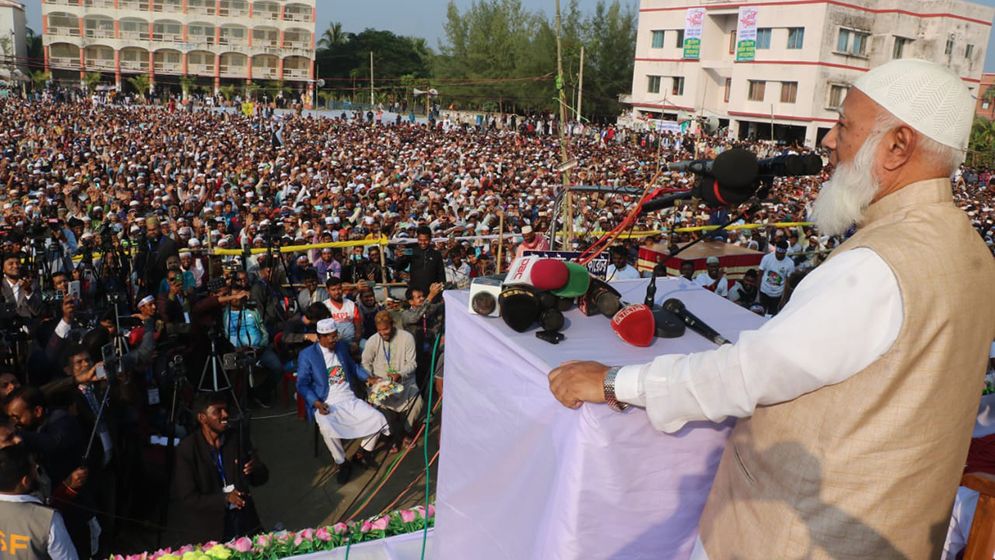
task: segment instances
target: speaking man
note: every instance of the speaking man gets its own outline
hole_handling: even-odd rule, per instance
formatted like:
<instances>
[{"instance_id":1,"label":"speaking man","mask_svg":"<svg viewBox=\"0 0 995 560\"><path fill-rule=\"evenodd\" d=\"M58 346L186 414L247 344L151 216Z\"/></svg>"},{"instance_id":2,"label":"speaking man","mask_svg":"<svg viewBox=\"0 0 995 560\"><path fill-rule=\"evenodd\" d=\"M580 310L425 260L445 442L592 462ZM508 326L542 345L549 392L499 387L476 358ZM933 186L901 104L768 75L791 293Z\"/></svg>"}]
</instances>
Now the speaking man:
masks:
<instances>
[{"instance_id":1,"label":"speaking man","mask_svg":"<svg viewBox=\"0 0 995 560\"><path fill-rule=\"evenodd\" d=\"M802 558L870 559L939 557L954 495L962 471L982 387L989 344L995 336L995 263L982 240L952 200L950 174L963 161L975 103L959 77L931 62L903 58L875 68L855 81L840 111L840 120L823 141L835 170L814 204L813 218L822 234L841 234L856 223L858 231L800 283L784 310L756 331L741 333L737 344L690 355L664 355L647 364L616 368L592 362L568 362L550 372L550 389L565 406L576 408L583 402L620 402L643 406L655 428L671 433L693 420L740 417L727 444L704 511L693 558ZM948 289L955 277L960 289Z\"/></svg>"}]
</instances>

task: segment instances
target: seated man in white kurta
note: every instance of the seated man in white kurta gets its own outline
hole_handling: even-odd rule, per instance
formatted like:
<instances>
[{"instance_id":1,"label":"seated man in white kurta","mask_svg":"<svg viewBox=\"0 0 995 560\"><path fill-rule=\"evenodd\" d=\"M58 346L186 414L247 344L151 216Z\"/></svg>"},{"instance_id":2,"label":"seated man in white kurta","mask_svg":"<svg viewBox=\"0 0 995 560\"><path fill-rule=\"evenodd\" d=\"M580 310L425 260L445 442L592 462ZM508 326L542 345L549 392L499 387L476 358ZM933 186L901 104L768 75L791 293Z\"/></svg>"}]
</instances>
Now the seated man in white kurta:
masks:
<instances>
[{"instance_id":1,"label":"seated man in white kurta","mask_svg":"<svg viewBox=\"0 0 995 560\"><path fill-rule=\"evenodd\" d=\"M381 434L390 435L387 422L383 414L358 397L352 387L361 386L369 375L351 359L347 343L339 341L335 321L331 319L324 319L317 323L318 341L300 352L298 362L297 392L306 403L309 419L314 419L336 464L340 465L338 479L341 484L348 480L353 462L373 466L372 453ZM363 438L359 450L350 462L346 461L341 439L352 439Z\"/></svg>"}]
</instances>

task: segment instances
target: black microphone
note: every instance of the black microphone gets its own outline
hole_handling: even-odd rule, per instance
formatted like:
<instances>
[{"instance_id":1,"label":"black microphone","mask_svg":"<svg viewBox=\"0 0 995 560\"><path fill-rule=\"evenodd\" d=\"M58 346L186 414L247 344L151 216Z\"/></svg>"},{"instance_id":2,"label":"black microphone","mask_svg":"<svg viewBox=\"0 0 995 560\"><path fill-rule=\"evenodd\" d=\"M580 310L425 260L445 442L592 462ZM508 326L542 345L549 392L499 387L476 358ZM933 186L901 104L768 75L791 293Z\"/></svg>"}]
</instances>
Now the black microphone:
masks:
<instances>
[{"instance_id":1,"label":"black microphone","mask_svg":"<svg viewBox=\"0 0 995 560\"><path fill-rule=\"evenodd\" d=\"M750 151L740 148L735 148L724 151L713 160L696 160L672 163L667 165L667 169L671 171L688 171L696 174L715 178L724 188L737 190L748 187L754 182L758 174L758 164L756 156Z\"/></svg>"},{"instance_id":2,"label":"black microphone","mask_svg":"<svg viewBox=\"0 0 995 560\"><path fill-rule=\"evenodd\" d=\"M707 339L718 345L729 344L730 341L721 336L719 333L707 325L700 319L693 314L689 312L681 301L675 298L670 298L663 303L663 308L682 320L687 327L701 335Z\"/></svg>"},{"instance_id":3,"label":"black microphone","mask_svg":"<svg viewBox=\"0 0 995 560\"><path fill-rule=\"evenodd\" d=\"M816 175L822 171L822 159L816 154L810 153L803 155L788 154L762 160L758 162L759 175L763 177L783 177Z\"/></svg>"}]
</instances>

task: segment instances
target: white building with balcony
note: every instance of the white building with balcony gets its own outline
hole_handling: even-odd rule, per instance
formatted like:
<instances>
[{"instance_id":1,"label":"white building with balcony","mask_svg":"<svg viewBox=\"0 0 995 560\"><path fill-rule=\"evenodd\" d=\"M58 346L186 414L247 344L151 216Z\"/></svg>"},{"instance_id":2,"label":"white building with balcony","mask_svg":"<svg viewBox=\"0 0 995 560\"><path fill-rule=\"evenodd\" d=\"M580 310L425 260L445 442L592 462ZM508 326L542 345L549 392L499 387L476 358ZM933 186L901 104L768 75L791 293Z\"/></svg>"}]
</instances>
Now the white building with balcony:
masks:
<instances>
[{"instance_id":1,"label":"white building with balcony","mask_svg":"<svg viewBox=\"0 0 995 560\"><path fill-rule=\"evenodd\" d=\"M0 0L0 80L13 81L26 79L27 74L27 53L25 8L23 4L14 0Z\"/></svg>"},{"instance_id":2,"label":"white building with balcony","mask_svg":"<svg viewBox=\"0 0 995 560\"><path fill-rule=\"evenodd\" d=\"M864 72L893 58L922 58L942 63L958 74L974 92L978 91L995 8L958 0L768 0L641 0L632 92L624 101L631 105L634 118L672 120L688 114L716 120L736 137L801 141L812 147L837 121L836 109L842 102L850 83ZM756 7L755 55L752 60L736 62L737 33L740 6ZM703 9L699 58L685 58L683 45L688 9Z\"/></svg>"},{"instance_id":3,"label":"white building with balcony","mask_svg":"<svg viewBox=\"0 0 995 560\"><path fill-rule=\"evenodd\" d=\"M153 82L176 84L182 75L213 81L215 91L225 82L249 83L254 80L279 81L307 90L313 100L315 40L316 0L42 0L42 21L46 69L79 72L81 80L88 72L112 73L119 88L124 74L147 74Z\"/></svg>"}]
</instances>

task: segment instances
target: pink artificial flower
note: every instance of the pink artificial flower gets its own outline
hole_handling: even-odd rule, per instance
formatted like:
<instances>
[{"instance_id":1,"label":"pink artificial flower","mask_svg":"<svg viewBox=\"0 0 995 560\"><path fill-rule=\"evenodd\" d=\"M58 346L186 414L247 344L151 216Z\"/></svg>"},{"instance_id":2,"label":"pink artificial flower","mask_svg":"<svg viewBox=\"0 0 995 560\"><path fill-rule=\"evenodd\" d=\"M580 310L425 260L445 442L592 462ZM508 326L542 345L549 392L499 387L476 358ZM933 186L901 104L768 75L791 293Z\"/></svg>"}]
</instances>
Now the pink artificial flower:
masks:
<instances>
[{"instance_id":1,"label":"pink artificial flower","mask_svg":"<svg viewBox=\"0 0 995 560\"><path fill-rule=\"evenodd\" d=\"M271 537L269 534L263 534L258 536L256 542L259 547L262 548L268 547L270 545Z\"/></svg>"},{"instance_id":2,"label":"pink artificial flower","mask_svg":"<svg viewBox=\"0 0 995 560\"><path fill-rule=\"evenodd\" d=\"M133 554L126 556L126 560L146 560L146 556L145 553L141 553L143 554Z\"/></svg>"},{"instance_id":3,"label":"pink artificial flower","mask_svg":"<svg viewBox=\"0 0 995 560\"><path fill-rule=\"evenodd\" d=\"M409 523L414 522L417 517L414 511L404 509L399 512L401 519L404 523Z\"/></svg>"},{"instance_id":4,"label":"pink artificial flower","mask_svg":"<svg viewBox=\"0 0 995 560\"><path fill-rule=\"evenodd\" d=\"M122 555L118 554L112 556L112 560L125 560L125 559Z\"/></svg>"},{"instance_id":5,"label":"pink artificial flower","mask_svg":"<svg viewBox=\"0 0 995 560\"><path fill-rule=\"evenodd\" d=\"M340 522L335 524L332 528L333 532L340 535L348 532L348 527L344 522Z\"/></svg>"},{"instance_id":6,"label":"pink artificial flower","mask_svg":"<svg viewBox=\"0 0 995 560\"><path fill-rule=\"evenodd\" d=\"M207 541L209 542L203 544L202 546L202 550L208 550L219 544L215 541Z\"/></svg>"},{"instance_id":7,"label":"pink artificial flower","mask_svg":"<svg viewBox=\"0 0 995 560\"><path fill-rule=\"evenodd\" d=\"M326 542L330 541L332 537L330 531L325 527L321 527L315 532L315 536L319 541Z\"/></svg>"},{"instance_id":8,"label":"pink artificial flower","mask_svg":"<svg viewBox=\"0 0 995 560\"><path fill-rule=\"evenodd\" d=\"M303 532L299 533L297 533L294 537L294 547L299 546L303 543L304 539L303 536Z\"/></svg>"},{"instance_id":9,"label":"pink artificial flower","mask_svg":"<svg viewBox=\"0 0 995 560\"><path fill-rule=\"evenodd\" d=\"M177 554L181 556L186 553L194 551L194 546L192 545L183 545L177 552Z\"/></svg>"},{"instance_id":10,"label":"pink artificial flower","mask_svg":"<svg viewBox=\"0 0 995 560\"><path fill-rule=\"evenodd\" d=\"M252 547L252 540L244 536L237 539L232 543L232 547L238 552L244 553L251 551Z\"/></svg>"},{"instance_id":11,"label":"pink artificial flower","mask_svg":"<svg viewBox=\"0 0 995 560\"><path fill-rule=\"evenodd\" d=\"M363 521L361 527L361 533L366 533L370 532L373 528L372 524L368 521Z\"/></svg>"},{"instance_id":12,"label":"pink artificial flower","mask_svg":"<svg viewBox=\"0 0 995 560\"><path fill-rule=\"evenodd\" d=\"M373 529L378 530L384 530L388 527L389 521L389 517L385 516L374 521L372 524Z\"/></svg>"},{"instance_id":13,"label":"pink artificial flower","mask_svg":"<svg viewBox=\"0 0 995 560\"><path fill-rule=\"evenodd\" d=\"M428 517L434 517L436 513L435 506L431 504L428 507Z\"/></svg>"},{"instance_id":14,"label":"pink artificial flower","mask_svg":"<svg viewBox=\"0 0 995 560\"><path fill-rule=\"evenodd\" d=\"M311 528L307 528L300 531L299 536L306 540L314 540L315 530Z\"/></svg>"}]
</instances>

